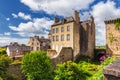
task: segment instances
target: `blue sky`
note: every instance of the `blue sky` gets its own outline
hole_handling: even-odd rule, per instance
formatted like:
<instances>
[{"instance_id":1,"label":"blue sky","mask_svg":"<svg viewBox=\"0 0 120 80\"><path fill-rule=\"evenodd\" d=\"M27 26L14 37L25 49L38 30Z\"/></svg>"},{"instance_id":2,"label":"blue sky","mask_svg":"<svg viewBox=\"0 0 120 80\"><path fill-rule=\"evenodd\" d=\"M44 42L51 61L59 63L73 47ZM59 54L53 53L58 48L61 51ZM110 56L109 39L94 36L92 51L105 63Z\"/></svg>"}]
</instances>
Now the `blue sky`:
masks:
<instances>
[{"instance_id":1,"label":"blue sky","mask_svg":"<svg viewBox=\"0 0 120 80\"><path fill-rule=\"evenodd\" d=\"M104 20L106 19L110 19L120 17L120 0L0 0L0 46L3 46L8 44L11 42L17 42L27 44L30 36L38 35L47 37L47 35L50 29L50 25L53 24L53 20L55 16L61 18L69 16L73 16L74 9L75 10L79 11L81 21L88 20L91 15L93 16L95 20L96 30L96 45L104 45L106 44L105 39L105 27Z\"/></svg>"}]
</instances>

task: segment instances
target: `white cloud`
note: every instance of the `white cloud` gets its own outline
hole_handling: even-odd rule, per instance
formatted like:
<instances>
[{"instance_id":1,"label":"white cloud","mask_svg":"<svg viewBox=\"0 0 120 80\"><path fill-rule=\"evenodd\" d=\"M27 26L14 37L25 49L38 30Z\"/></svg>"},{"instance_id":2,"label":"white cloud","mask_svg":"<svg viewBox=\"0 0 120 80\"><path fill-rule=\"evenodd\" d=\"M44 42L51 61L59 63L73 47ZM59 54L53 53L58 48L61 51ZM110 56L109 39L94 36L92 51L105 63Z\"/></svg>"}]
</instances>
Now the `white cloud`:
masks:
<instances>
[{"instance_id":1,"label":"white cloud","mask_svg":"<svg viewBox=\"0 0 120 80\"><path fill-rule=\"evenodd\" d=\"M13 13L11 14L14 18L18 18L19 17L15 14Z\"/></svg>"},{"instance_id":2,"label":"white cloud","mask_svg":"<svg viewBox=\"0 0 120 80\"><path fill-rule=\"evenodd\" d=\"M19 11L18 16L25 20L31 20L31 16L27 14L22 13L24 12L20 12Z\"/></svg>"},{"instance_id":3,"label":"white cloud","mask_svg":"<svg viewBox=\"0 0 120 80\"><path fill-rule=\"evenodd\" d=\"M81 13L83 14L79 14L80 16L80 20L83 21L89 20L90 16L91 16L90 12L86 12L88 11Z\"/></svg>"},{"instance_id":4,"label":"white cloud","mask_svg":"<svg viewBox=\"0 0 120 80\"><path fill-rule=\"evenodd\" d=\"M72 15L73 10L75 10L88 9L90 4L95 0L73 0L75 1L71 0L22 0L20 1L29 7L29 8L35 11L39 11L42 10L49 14L55 14L63 16L68 16Z\"/></svg>"},{"instance_id":5,"label":"white cloud","mask_svg":"<svg viewBox=\"0 0 120 80\"><path fill-rule=\"evenodd\" d=\"M11 26L9 26L9 28L15 31L17 31L16 35L17 34L19 34L21 36L25 36L38 35L47 35L49 30L50 30L50 26L52 25L53 21L47 18L34 18L33 21L30 21L26 23L21 23L17 26L19 27Z\"/></svg>"},{"instance_id":6,"label":"white cloud","mask_svg":"<svg viewBox=\"0 0 120 80\"><path fill-rule=\"evenodd\" d=\"M20 17L21 18L25 20L31 20L31 15L23 13L24 12L19 12L17 15L13 13L12 14L13 17L16 18Z\"/></svg>"},{"instance_id":7,"label":"white cloud","mask_svg":"<svg viewBox=\"0 0 120 80\"><path fill-rule=\"evenodd\" d=\"M91 13L94 17L95 18L96 30L96 36L97 34L96 39L96 44L99 45L105 45L106 43L106 32L104 20L106 19L110 19L120 17L120 9L116 8L115 5L116 5L114 1L107 1L106 3L102 2L99 3L93 6L93 9Z\"/></svg>"},{"instance_id":8,"label":"white cloud","mask_svg":"<svg viewBox=\"0 0 120 80\"><path fill-rule=\"evenodd\" d=\"M18 42L20 44L27 44L28 43L28 39L24 38L16 38L10 37L0 36L0 46L3 46L8 45L12 42Z\"/></svg>"},{"instance_id":9,"label":"white cloud","mask_svg":"<svg viewBox=\"0 0 120 80\"><path fill-rule=\"evenodd\" d=\"M7 21L11 20L9 19L11 18L6 18Z\"/></svg>"},{"instance_id":10,"label":"white cloud","mask_svg":"<svg viewBox=\"0 0 120 80\"><path fill-rule=\"evenodd\" d=\"M4 32L4 35L8 36L12 34L9 32Z\"/></svg>"}]
</instances>

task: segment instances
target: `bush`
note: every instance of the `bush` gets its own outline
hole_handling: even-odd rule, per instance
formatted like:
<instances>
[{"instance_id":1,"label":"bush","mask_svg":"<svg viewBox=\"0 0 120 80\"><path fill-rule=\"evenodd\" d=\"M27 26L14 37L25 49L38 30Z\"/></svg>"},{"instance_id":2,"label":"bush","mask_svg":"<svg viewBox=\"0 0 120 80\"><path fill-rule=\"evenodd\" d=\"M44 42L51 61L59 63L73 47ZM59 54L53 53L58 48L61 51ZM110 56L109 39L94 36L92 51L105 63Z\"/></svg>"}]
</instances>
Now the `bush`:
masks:
<instances>
[{"instance_id":1,"label":"bush","mask_svg":"<svg viewBox=\"0 0 120 80\"><path fill-rule=\"evenodd\" d=\"M0 54L7 54L6 51L6 49L4 48L0 48Z\"/></svg>"},{"instance_id":2,"label":"bush","mask_svg":"<svg viewBox=\"0 0 120 80\"><path fill-rule=\"evenodd\" d=\"M52 67L51 62L49 56L48 58L45 52L41 52L37 51L36 52L32 52L28 53L27 54L23 56L22 61L22 72L27 76L28 80L50 80L52 77L51 73L52 71Z\"/></svg>"},{"instance_id":3,"label":"bush","mask_svg":"<svg viewBox=\"0 0 120 80\"><path fill-rule=\"evenodd\" d=\"M103 80L103 75L102 71L103 67L104 67L116 60L116 57L108 57L98 68L96 72L93 76L88 79L89 80Z\"/></svg>"},{"instance_id":4,"label":"bush","mask_svg":"<svg viewBox=\"0 0 120 80\"><path fill-rule=\"evenodd\" d=\"M54 80L88 80L86 79L90 76L90 72L89 74L86 70L81 69L81 66L71 61L69 61L67 62L62 64L58 64L57 67L57 69L55 71L55 76Z\"/></svg>"}]
</instances>

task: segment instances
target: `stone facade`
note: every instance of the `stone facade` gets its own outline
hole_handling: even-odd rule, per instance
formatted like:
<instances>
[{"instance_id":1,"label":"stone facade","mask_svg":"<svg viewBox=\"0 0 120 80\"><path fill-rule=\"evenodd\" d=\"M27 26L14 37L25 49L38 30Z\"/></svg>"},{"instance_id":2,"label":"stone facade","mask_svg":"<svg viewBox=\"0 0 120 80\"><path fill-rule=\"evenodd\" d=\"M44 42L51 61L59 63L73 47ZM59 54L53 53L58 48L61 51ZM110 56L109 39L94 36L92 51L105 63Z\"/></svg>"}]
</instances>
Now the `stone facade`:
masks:
<instances>
[{"instance_id":1,"label":"stone facade","mask_svg":"<svg viewBox=\"0 0 120 80\"><path fill-rule=\"evenodd\" d=\"M106 38L107 50L107 54L112 55L120 56L120 30L115 29L115 23L117 20L118 19L115 19L111 20L107 20L105 21L106 27Z\"/></svg>"},{"instance_id":2,"label":"stone facade","mask_svg":"<svg viewBox=\"0 0 120 80\"><path fill-rule=\"evenodd\" d=\"M55 50L56 50L57 54L59 54L63 47L71 47L73 51L73 53L74 61L77 57L77 56L81 54L86 55L92 57L93 57L94 50L95 46L95 26L93 17L89 18L91 19L87 21L80 21L79 13L76 10L74 13L74 17L68 17L61 20L60 20L57 18L54 19L54 23L51 27L51 31L49 35L48 34L50 41L51 39L51 48ZM66 52L65 54L67 54Z\"/></svg>"},{"instance_id":3,"label":"stone facade","mask_svg":"<svg viewBox=\"0 0 120 80\"><path fill-rule=\"evenodd\" d=\"M39 36L33 36L35 37L30 37L30 39L28 43L28 46L30 46L32 51L37 51L39 50L44 51L48 51L46 50L50 48L50 40L43 37L43 35L40 39Z\"/></svg>"},{"instance_id":4,"label":"stone facade","mask_svg":"<svg viewBox=\"0 0 120 80\"><path fill-rule=\"evenodd\" d=\"M7 55L11 57L12 58L20 59L18 58L20 58L25 54L31 51L30 47L29 46L21 45L20 45L16 42L14 43L10 43L10 46L9 44L6 50L7 54Z\"/></svg>"}]
</instances>

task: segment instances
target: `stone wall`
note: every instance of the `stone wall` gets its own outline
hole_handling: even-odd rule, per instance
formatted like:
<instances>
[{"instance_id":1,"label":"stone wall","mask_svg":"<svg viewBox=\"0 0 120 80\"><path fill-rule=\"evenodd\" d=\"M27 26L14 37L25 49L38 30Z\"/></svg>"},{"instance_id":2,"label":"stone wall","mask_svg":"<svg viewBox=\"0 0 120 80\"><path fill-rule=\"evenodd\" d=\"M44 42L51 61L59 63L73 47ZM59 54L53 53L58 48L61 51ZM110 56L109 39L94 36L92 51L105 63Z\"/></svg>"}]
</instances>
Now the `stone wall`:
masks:
<instances>
[{"instance_id":1,"label":"stone wall","mask_svg":"<svg viewBox=\"0 0 120 80\"><path fill-rule=\"evenodd\" d=\"M120 30L115 29L115 24L116 23L112 22L107 23L106 21L106 36L107 50L107 54L109 55L113 55L120 56Z\"/></svg>"},{"instance_id":2,"label":"stone wall","mask_svg":"<svg viewBox=\"0 0 120 80\"><path fill-rule=\"evenodd\" d=\"M105 80L120 80L120 59L118 59L118 60L107 66L103 69L104 79Z\"/></svg>"},{"instance_id":3,"label":"stone wall","mask_svg":"<svg viewBox=\"0 0 120 80\"><path fill-rule=\"evenodd\" d=\"M51 58L55 55L57 55L57 54L56 50L48 49L47 52L47 56Z\"/></svg>"},{"instance_id":4,"label":"stone wall","mask_svg":"<svg viewBox=\"0 0 120 80\"><path fill-rule=\"evenodd\" d=\"M65 62L71 60L73 60L73 51L71 47L63 47L60 53L56 55L52 58L52 62L53 66L56 66L56 64Z\"/></svg>"},{"instance_id":5,"label":"stone wall","mask_svg":"<svg viewBox=\"0 0 120 80\"><path fill-rule=\"evenodd\" d=\"M18 78L18 80L26 80L26 77L22 74L21 65L22 64L12 64L12 66L11 64L7 70L7 73L11 75L17 76Z\"/></svg>"}]
</instances>

